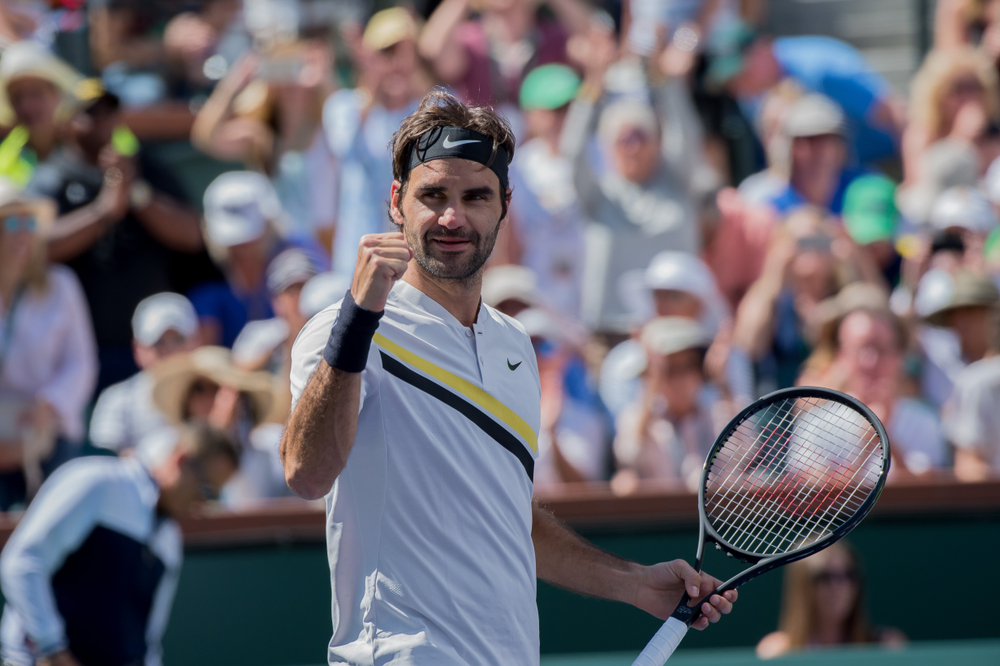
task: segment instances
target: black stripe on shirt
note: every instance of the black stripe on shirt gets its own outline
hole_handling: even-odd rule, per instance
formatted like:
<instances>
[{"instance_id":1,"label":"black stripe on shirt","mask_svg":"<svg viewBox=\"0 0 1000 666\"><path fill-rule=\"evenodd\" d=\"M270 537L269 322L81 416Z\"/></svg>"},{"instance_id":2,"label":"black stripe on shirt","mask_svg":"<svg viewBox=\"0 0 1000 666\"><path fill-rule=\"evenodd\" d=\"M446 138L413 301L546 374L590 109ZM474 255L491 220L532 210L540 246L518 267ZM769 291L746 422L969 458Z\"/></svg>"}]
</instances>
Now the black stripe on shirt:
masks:
<instances>
[{"instance_id":1,"label":"black stripe on shirt","mask_svg":"<svg viewBox=\"0 0 1000 666\"><path fill-rule=\"evenodd\" d=\"M383 366L385 370L394 376L450 406L467 418L498 443L514 455L521 463L530 479L533 480L534 460L520 440L475 406L438 384L417 373L399 361L384 352L380 351Z\"/></svg>"}]
</instances>

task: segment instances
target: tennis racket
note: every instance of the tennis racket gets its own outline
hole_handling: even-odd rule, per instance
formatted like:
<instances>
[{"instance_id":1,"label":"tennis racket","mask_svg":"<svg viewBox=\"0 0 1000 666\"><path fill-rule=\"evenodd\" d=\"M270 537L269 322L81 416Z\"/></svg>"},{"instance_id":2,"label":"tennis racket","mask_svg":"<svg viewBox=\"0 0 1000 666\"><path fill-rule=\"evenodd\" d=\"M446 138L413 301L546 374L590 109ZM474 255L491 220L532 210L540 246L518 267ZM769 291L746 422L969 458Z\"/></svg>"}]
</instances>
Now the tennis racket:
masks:
<instances>
[{"instance_id":1,"label":"tennis racket","mask_svg":"<svg viewBox=\"0 0 1000 666\"><path fill-rule=\"evenodd\" d=\"M867 515L881 492L890 464L889 440L882 423L864 404L840 392L814 387L783 389L763 397L742 410L726 427L714 443L704 466L699 494L700 531L695 568L701 570L706 541L714 543L717 550L752 566L719 586L712 594L734 589L768 571L816 553L845 536ZM676 609L638 657L632 666L662 666L674 651L692 623L701 615L700 605L688 606L690 597L685 593Z\"/></svg>"}]
</instances>

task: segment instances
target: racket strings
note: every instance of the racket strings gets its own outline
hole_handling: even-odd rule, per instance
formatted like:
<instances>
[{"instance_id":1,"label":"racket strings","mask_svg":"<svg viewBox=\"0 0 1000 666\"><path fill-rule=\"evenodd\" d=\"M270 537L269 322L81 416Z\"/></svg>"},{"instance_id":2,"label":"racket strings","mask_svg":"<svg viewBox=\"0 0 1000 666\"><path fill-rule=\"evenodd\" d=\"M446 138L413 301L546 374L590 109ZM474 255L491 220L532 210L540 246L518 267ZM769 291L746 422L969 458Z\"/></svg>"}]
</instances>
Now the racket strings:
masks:
<instances>
[{"instance_id":1,"label":"racket strings","mask_svg":"<svg viewBox=\"0 0 1000 666\"><path fill-rule=\"evenodd\" d=\"M884 448L876 430L860 413L841 403L817 398L783 400L750 417L738 426L713 458L705 491L705 510L716 532L729 543L739 549L761 555L779 554L823 538L846 522L861 506L877 485L882 468Z\"/></svg>"},{"instance_id":2,"label":"racket strings","mask_svg":"<svg viewBox=\"0 0 1000 666\"><path fill-rule=\"evenodd\" d=\"M762 550L761 545L774 545L774 539L764 540L768 535L764 530L769 521L787 512L794 503L800 507L791 521L785 520L783 533L778 535L790 541L794 535L799 541L804 533L807 539L815 535L825 518L831 517L830 509L835 508L828 529L836 529L836 518L843 509L853 509L850 505L840 506L830 502L833 493L849 484L852 479L842 474L831 478L833 482L825 494L812 492L799 485L796 492L788 493L791 483L795 480L794 476L781 479L775 487L779 492L778 497L784 492L784 501L767 501L758 515L748 514L749 503L745 501L739 505L742 509L740 514L741 521L730 526L729 535L737 534L734 545L747 550ZM802 461L812 466L823 463L822 452L814 447L802 455ZM840 469L859 469L858 460L846 460L848 464ZM819 436L827 444L831 444L841 449L838 454L843 456L843 449L838 442ZM815 513L825 502L827 510ZM756 523L748 524L754 517L758 519ZM850 493L845 497L852 498L855 493ZM812 433L813 438L817 437L817 433ZM765 521L758 520L762 515Z\"/></svg>"},{"instance_id":3,"label":"racket strings","mask_svg":"<svg viewBox=\"0 0 1000 666\"><path fill-rule=\"evenodd\" d=\"M808 518L812 513L810 504L816 505L823 496L807 493L805 489L800 487L797 492L786 498L784 503L772 501L765 503L762 513L765 518L772 518L782 511L786 511L791 503L796 502L803 506L799 519L786 525L786 532L795 533L805 527L814 526L822 521L823 514L811 523L803 521L803 517ZM730 527L741 527L745 530L740 533L743 538L737 542L742 547L754 546L752 537L759 537L766 522L757 521L756 529L747 529L747 524L754 516L748 513L748 502L744 501L739 504L742 525L738 522ZM780 479L775 488L787 494L790 484L794 477ZM803 459L807 463L815 464L819 455L816 450L805 452ZM769 463L777 454L781 447L776 447L769 457L764 459L764 463ZM782 415L784 422L788 420L787 408ZM841 485L848 479L840 478ZM811 502L804 501L811 498ZM735 532L732 528L728 532ZM835 489L838 485L831 486Z\"/></svg>"}]
</instances>

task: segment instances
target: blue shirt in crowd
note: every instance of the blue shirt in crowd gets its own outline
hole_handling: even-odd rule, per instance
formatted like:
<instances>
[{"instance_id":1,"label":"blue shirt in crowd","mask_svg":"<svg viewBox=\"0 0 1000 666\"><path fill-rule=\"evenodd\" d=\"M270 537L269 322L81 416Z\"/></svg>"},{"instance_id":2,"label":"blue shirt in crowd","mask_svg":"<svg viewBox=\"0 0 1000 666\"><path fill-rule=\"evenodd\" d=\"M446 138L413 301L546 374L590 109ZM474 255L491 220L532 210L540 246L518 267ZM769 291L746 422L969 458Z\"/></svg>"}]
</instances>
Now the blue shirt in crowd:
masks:
<instances>
[{"instance_id":1,"label":"blue shirt in crowd","mask_svg":"<svg viewBox=\"0 0 1000 666\"><path fill-rule=\"evenodd\" d=\"M897 143L885 128L873 124L877 104L889 98L890 90L888 82L878 74L855 48L837 39L820 36L777 37L773 43L773 53L785 74L798 83L807 91L821 93L831 98L841 106L848 120L850 138L854 155L860 164L866 164L897 154Z\"/></svg>"}]
</instances>

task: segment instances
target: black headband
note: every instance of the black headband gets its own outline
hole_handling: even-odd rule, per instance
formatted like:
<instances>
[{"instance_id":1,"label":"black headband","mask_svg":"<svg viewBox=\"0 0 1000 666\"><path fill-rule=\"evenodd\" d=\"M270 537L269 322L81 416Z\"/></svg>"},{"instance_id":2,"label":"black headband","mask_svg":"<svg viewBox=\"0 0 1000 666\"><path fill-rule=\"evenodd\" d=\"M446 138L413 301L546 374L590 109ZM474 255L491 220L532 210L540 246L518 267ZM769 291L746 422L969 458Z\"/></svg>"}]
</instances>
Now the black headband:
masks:
<instances>
[{"instance_id":1,"label":"black headband","mask_svg":"<svg viewBox=\"0 0 1000 666\"><path fill-rule=\"evenodd\" d=\"M500 195L505 197L508 187L508 168L509 156L503 145L497 146L495 156L493 149L494 139L470 129L449 126L431 129L418 138L411 152L407 168L407 173L420 164L441 158L460 158L477 162L490 168L498 177L501 189Z\"/></svg>"}]
</instances>

